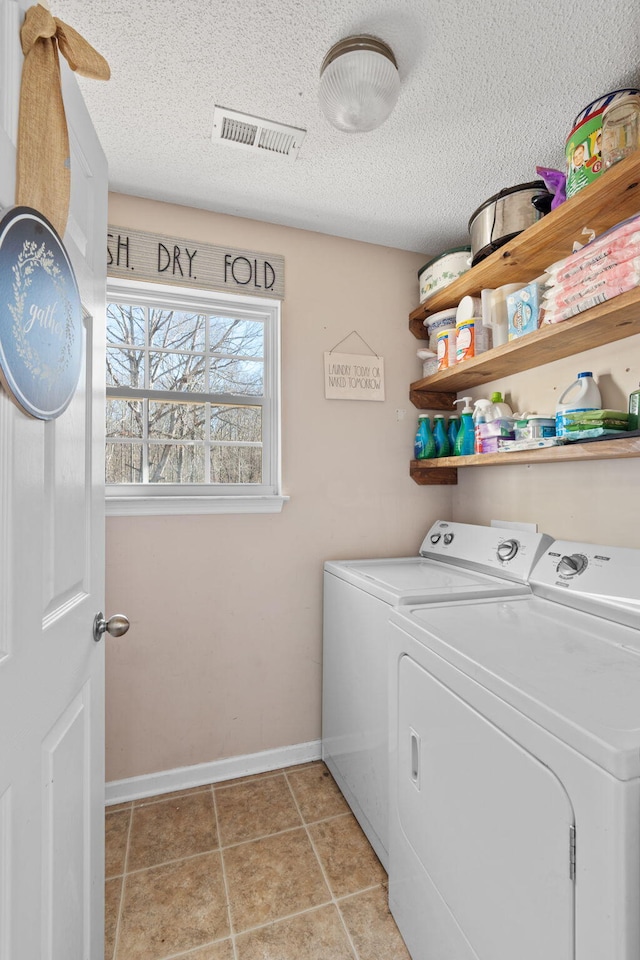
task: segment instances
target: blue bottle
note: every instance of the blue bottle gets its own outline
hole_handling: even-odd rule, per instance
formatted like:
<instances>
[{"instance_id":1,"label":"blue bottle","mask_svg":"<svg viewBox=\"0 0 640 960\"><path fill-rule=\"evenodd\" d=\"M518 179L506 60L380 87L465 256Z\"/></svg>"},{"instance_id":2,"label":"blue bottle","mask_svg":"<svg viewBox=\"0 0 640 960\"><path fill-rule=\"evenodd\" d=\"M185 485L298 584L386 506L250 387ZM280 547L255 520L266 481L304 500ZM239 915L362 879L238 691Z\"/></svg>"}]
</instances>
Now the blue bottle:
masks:
<instances>
[{"instance_id":1,"label":"blue bottle","mask_svg":"<svg viewBox=\"0 0 640 960\"><path fill-rule=\"evenodd\" d=\"M414 455L417 460L434 458L436 453L435 440L432 432L428 414L419 414L418 419L418 427L415 440L414 449Z\"/></svg>"},{"instance_id":2,"label":"blue bottle","mask_svg":"<svg viewBox=\"0 0 640 960\"><path fill-rule=\"evenodd\" d=\"M444 419L444 415L434 415L434 428L433 432L435 444L435 457L446 457L450 455L450 443L445 428Z\"/></svg>"},{"instance_id":3,"label":"blue bottle","mask_svg":"<svg viewBox=\"0 0 640 960\"><path fill-rule=\"evenodd\" d=\"M454 454L464 456L469 455L473 455L475 450L475 425L473 419L473 410L470 404L472 397L465 397L453 402L455 403L465 403L461 413L461 424L454 448Z\"/></svg>"},{"instance_id":4,"label":"blue bottle","mask_svg":"<svg viewBox=\"0 0 640 960\"><path fill-rule=\"evenodd\" d=\"M451 415L448 420L447 434L449 441L451 455L454 455L455 443L459 430L460 424L458 415Z\"/></svg>"}]
</instances>

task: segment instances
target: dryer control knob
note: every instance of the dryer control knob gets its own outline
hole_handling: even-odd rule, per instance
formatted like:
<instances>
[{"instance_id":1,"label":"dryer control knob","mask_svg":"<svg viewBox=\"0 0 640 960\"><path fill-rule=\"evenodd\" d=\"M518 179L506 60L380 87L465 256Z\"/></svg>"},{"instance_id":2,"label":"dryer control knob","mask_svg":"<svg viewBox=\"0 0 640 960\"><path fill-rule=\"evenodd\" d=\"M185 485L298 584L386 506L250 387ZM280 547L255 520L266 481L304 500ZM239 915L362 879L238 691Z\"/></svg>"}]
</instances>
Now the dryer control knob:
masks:
<instances>
[{"instance_id":1,"label":"dryer control knob","mask_svg":"<svg viewBox=\"0 0 640 960\"><path fill-rule=\"evenodd\" d=\"M575 554L569 556L567 555L563 556L557 566L557 572L566 577L572 577L581 574L587 566L587 558L582 555Z\"/></svg>"},{"instance_id":2,"label":"dryer control knob","mask_svg":"<svg viewBox=\"0 0 640 960\"><path fill-rule=\"evenodd\" d=\"M447 546L449 544L453 541L454 537L454 534L452 533L448 533L444 535L444 542Z\"/></svg>"},{"instance_id":3,"label":"dryer control knob","mask_svg":"<svg viewBox=\"0 0 640 960\"><path fill-rule=\"evenodd\" d=\"M432 544L436 544L440 541L441 537L441 534L432 534L430 538Z\"/></svg>"},{"instance_id":4,"label":"dryer control knob","mask_svg":"<svg viewBox=\"0 0 640 960\"><path fill-rule=\"evenodd\" d=\"M514 539L508 539L498 545L497 552L498 559L504 562L511 560L517 555L520 545L518 541Z\"/></svg>"}]
</instances>

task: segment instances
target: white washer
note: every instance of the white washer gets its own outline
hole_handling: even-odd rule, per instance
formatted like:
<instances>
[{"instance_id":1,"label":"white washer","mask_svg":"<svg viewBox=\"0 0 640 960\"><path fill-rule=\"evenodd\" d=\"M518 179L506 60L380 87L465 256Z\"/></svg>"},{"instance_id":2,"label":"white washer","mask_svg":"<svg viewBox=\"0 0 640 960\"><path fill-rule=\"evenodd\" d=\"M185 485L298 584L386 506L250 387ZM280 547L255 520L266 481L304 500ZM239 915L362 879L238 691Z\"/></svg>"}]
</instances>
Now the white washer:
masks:
<instances>
[{"instance_id":1,"label":"white washer","mask_svg":"<svg viewBox=\"0 0 640 960\"><path fill-rule=\"evenodd\" d=\"M532 596L395 610L390 617L390 907L414 960L637 960L640 956L640 551L556 541L539 561L531 577Z\"/></svg>"},{"instance_id":2,"label":"white washer","mask_svg":"<svg viewBox=\"0 0 640 960\"><path fill-rule=\"evenodd\" d=\"M405 604L475 597L515 595L528 592L527 579L535 561L552 540L541 534L449 522L437 521L425 537L418 557L351 561L327 561L324 574L323 687L322 756L383 865L388 868L388 717L387 698L388 676L388 617L392 608Z\"/></svg>"}]
</instances>

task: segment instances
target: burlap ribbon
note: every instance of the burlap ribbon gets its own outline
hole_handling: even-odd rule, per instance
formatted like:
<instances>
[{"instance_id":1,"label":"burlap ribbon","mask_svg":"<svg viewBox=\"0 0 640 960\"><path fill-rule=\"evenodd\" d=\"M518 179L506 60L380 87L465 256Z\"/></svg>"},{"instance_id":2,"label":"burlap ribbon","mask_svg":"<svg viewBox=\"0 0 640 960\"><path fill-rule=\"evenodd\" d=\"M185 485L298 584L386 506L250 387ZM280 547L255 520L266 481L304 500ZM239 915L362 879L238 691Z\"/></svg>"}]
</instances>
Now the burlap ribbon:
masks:
<instances>
[{"instance_id":1,"label":"burlap ribbon","mask_svg":"<svg viewBox=\"0 0 640 960\"><path fill-rule=\"evenodd\" d=\"M90 78L108 80L110 76L109 63L79 34L39 4L27 9L21 32L21 40L24 57L21 87L18 138L16 203L34 208L45 215L62 237L66 228L70 194L70 156L67 126L62 96L58 48L73 71Z\"/></svg>"}]
</instances>

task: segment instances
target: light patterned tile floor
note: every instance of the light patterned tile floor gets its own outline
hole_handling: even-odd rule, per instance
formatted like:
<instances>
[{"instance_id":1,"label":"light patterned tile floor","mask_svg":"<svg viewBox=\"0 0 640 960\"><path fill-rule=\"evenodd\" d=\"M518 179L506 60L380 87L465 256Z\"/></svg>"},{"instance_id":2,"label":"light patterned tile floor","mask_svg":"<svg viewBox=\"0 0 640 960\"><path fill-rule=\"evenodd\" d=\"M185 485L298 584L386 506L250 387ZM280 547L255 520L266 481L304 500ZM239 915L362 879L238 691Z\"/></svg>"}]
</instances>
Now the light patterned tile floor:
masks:
<instances>
[{"instance_id":1,"label":"light patterned tile floor","mask_svg":"<svg viewBox=\"0 0 640 960\"><path fill-rule=\"evenodd\" d=\"M316 763L119 805L106 811L106 871L105 960L339 960L411 960L387 907L386 875L323 762Z\"/></svg>"}]
</instances>

